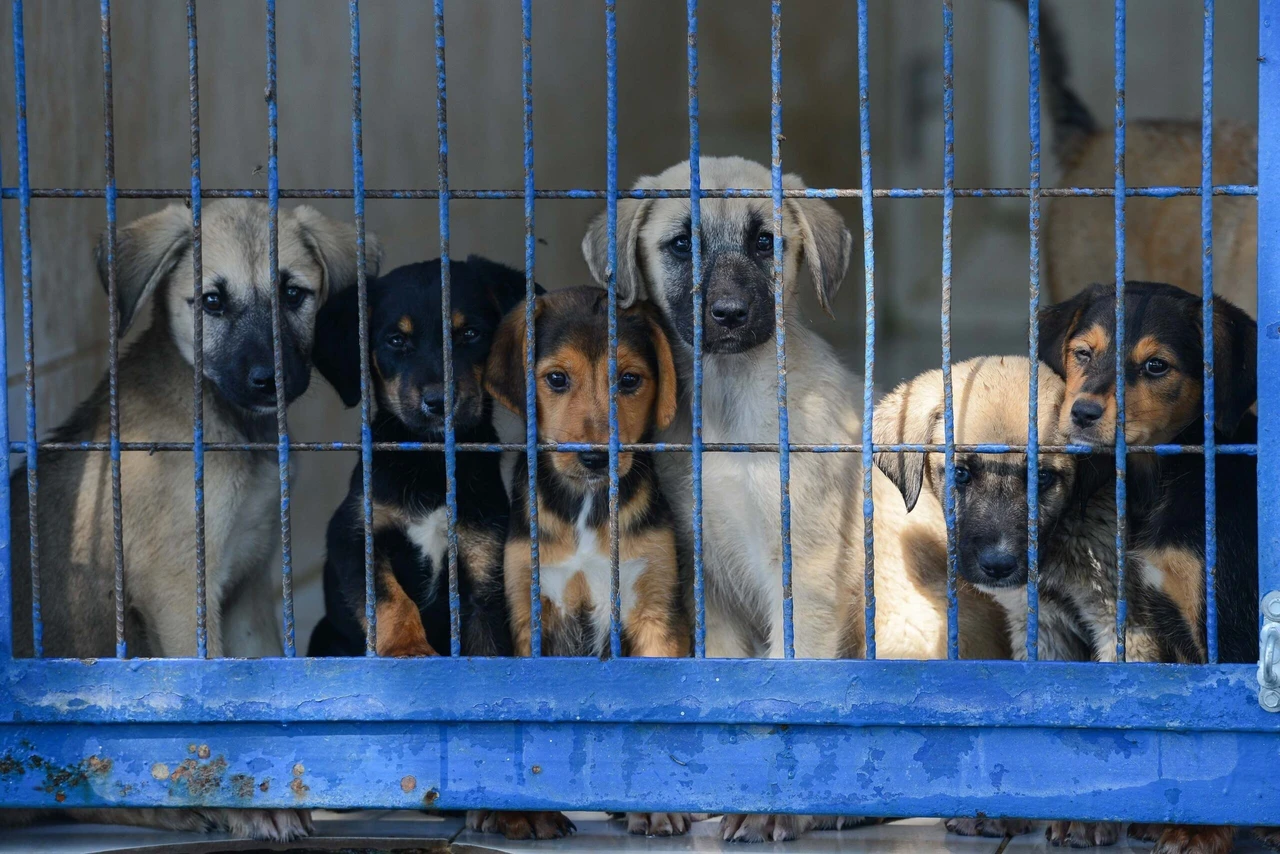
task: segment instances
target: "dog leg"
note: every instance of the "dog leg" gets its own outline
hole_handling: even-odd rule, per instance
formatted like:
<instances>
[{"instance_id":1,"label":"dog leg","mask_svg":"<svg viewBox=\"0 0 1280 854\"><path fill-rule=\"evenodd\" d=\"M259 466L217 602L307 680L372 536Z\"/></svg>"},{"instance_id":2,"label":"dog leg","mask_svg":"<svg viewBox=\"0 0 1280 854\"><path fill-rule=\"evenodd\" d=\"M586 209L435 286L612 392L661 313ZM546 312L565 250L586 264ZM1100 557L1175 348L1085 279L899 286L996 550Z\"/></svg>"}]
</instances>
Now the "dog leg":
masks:
<instances>
[{"instance_id":1,"label":"dog leg","mask_svg":"<svg viewBox=\"0 0 1280 854\"><path fill-rule=\"evenodd\" d=\"M81 823L127 825L193 832L225 832L237 838L277 842L289 842L305 838L315 831L309 811L289 809L270 810L252 809L141 809L90 809L59 811L65 817Z\"/></svg>"},{"instance_id":2,"label":"dog leg","mask_svg":"<svg viewBox=\"0 0 1280 854\"><path fill-rule=\"evenodd\" d=\"M992 838L1002 838L1022 835L1028 833L1033 829L1030 821L1022 819L954 818L946 820L945 825L948 832L963 836L978 836Z\"/></svg>"},{"instance_id":3,"label":"dog leg","mask_svg":"<svg viewBox=\"0 0 1280 854\"><path fill-rule=\"evenodd\" d=\"M1118 841L1120 825L1110 822L1053 821L1047 826L1045 835L1050 844L1056 847L1082 848L1113 845Z\"/></svg>"},{"instance_id":4,"label":"dog leg","mask_svg":"<svg viewBox=\"0 0 1280 854\"><path fill-rule=\"evenodd\" d=\"M466 819L468 829L484 833L501 833L506 839L537 839L542 840L560 838L573 834L576 830L575 824L560 812L552 811L519 812L480 810L469 810Z\"/></svg>"},{"instance_id":5,"label":"dog leg","mask_svg":"<svg viewBox=\"0 0 1280 854\"><path fill-rule=\"evenodd\" d=\"M195 657L197 653L195 602L195 589L191 587L189 600L185 597L178 603L172 594L157 596L140 596L138 602L156 603L156 607L148 608L143 615L148 631L148 639L155 657ZM224 656L223 633L221 610L213 595L213 584L207 588L209 594L205 611L206 643L208 658L220 658Z\"/></svg>"},{"instance_id":6,"label":"dog leg","mask_svg":"<svg viewBox=\"0 0 1280 854\"><path fill-rule=\"evenodd\" d=\"M809 816L755 814L723 815L720 829L721 837L724 841L758 843L767 841L778 842L795 840L814 826L814 818Z\"/></svg>"},{"instance_id":7,"label":"dog leg","mask_svg":"<svg viewBox=\"0 0 1280 854\"><path fill-rule=\"evenodd\" d=\"M656 837L665 837L685 834L690 828L692 821L691 815L687 813L638 813L634 812L626 814L628 832L632 834Z\"/></svg>"},{"instance_id":8,"label":"dog leg","mask_svg":"<svg viewBox=\"0 0 1280 854\"><path fill-rule=\"evenodd\" d=\"M1256 828L1254 831L1255 838L1270 849L1280 851L1280 828Z\"/></svg>"},{"instance_id":9,"label":"dog leg","mask_svg":"<svg viewBox=\"0 0 1280 854\"><path fill-rule=\"evenodd\" d=\"M237 658L254 658L277 657L283 654L282 633L278 609L281 605L269 567L264 566L257 570L251 571L229 595L223 606L223 647L227 656Z\"/></svg>"},{"instance_id":10,"label":"dog leg","mask_svg":"<svg viewBox=\"0 0 1280 854\"><path fill-rule=\"evenodd\" d=\"M1153 850L1153 854L1229 854L1234 848L1234 828L1217 826L1169 826L1164 829Z\"/></svg>"}]
</instances>

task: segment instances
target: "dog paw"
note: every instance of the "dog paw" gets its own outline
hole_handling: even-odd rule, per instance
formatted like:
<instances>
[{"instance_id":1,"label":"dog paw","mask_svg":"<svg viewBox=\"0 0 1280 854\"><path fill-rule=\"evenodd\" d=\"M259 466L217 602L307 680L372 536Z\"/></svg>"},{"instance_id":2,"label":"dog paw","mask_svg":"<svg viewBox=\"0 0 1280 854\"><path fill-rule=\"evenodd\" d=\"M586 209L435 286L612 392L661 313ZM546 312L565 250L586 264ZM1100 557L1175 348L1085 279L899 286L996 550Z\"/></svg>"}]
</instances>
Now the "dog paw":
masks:
<instances>
[{"instance_id":1,"label":"dog paw","mask_svg":"<svg viewBox=\"0 0 1280 854\"><path fill-rule=\"evenodd\" d=\"M883 819L873 817L824 815L812 817L812 830L819 831L840 830L881 823Z\"/></svg>"},{"instance_id":2,"label":"dog paw","mask_svg":"<svg viewBox=\"0 0 1280 854\"><path fill-rule=\"evenodd\" d=\"M536 839L542 840L561 838L576 832L576 825L560 812L552 811L520 812L473 810L467 813L467 827L475 831L501 834L507 839L513 840Z\"/></svg>"},{"instance_id":3,"label":"dog paw","mask_svg":"<svg viewBox=\"0 0 1280 854\"><path fill-rule=\"evenodd\" d=\"M1024 819L953 818L946 821L945 825L948 832L963 836L979 836L993 838L1022 835L1030 832L1032 828L1031 822Z\"/></svg>"},{"instance_id":4,"label":"dog paw","mask_svg":"<svg viewBox=\"0 0 1280 854\"><path fill-rule=\"evenodd\" d=\"M310 811L287 809L270 810L248 809L201 810L212 829L226 832L235 837L273 842L291 842L305 838L314 832Z\"/></svg>"},{"instance_id":5,"label":"dog paw","mask_svg":"<svg viewBox=\"0 0 1280 854\"><path fill-rule=\"evenodd\" d=\"M1107 822L1054 821L1049 823L1045 835L1048 842L1056 847L1084 848L1113 845L1118 841L1120 828L1118 824Z\"/></svg>"},{"instance_id":6,"label":"dog paw","mask_svg":"<svg viewBox=\"0 0 1280 854\"><path fill-rule=\"evenodd\" d=\"M627 828L629 833L639 835L658 837L665 837L685 834L690 828L692 821L692 815L685 813L634 813L626 813Z\"/></svg>"},{"instance_id":7,"label":"dog paw","mask_svg":"<svg viewBox=\"0 0 1280 854\"><path fill-rule=\"evenodd\" d=\"M724 841L755 843L768 841L777 842L789 841L796 839L813 826L813 817L806 816L752 814L724 815L721 822L721 837Z\"/></svg>"},{"instance_id":8,"label":"dog paw","mask_svg":"<svg viewBox=\"0 0 1280 854\"><path fill-rule=\"evenodd\" d=\"M1155 843L1160 837L1167 826L1163 824L1153 823L1133 823L1128 826L1127 831L1128 839Z\"/></svg>"},{"instance_id":9,"label":"dog paw","mask_svg":"<svg viewBox=\"0 0 1280 854\"><path fill-rule=\"evenodd\" d=\"M1280 828L1258 828L1254 829L1254 838L1269 848L1273 850L1280 851Z\"/></svg>"},{"instance_id":10,"label":"dog paw","mask_svg":"<svg viewBox=\"0 0 1280 854\"><path fill-rule=\"evenodd\" d=\"M1229 854L1234 848L1234 829L1229 827L1213 826L1167 826L1157 841L1152 854Z\"/></svg>"}]
</instances>

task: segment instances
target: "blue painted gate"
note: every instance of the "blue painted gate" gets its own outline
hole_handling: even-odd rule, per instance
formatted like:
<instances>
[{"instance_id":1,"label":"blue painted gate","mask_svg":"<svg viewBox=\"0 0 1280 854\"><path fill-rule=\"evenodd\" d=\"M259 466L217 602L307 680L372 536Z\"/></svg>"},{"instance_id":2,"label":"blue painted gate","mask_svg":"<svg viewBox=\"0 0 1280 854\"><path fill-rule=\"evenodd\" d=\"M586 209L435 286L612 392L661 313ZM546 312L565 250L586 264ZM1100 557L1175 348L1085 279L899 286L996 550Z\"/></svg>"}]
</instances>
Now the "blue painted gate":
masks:
<instances>
[{"instance_id":1,"label":"blue painted gate","mask_svg":"<svg viewBox=\"0 0 1280 854\"><path fill-rule=\"evenodd\" d=\"M278 444L284 557L286 657L272 660L133 660L123 657L90 661L12 658L11 626L0 625L0 802L7 806L177 806L645 809L942 816L973 815L1280 825L1280 651L1280 612L1271 615L1261 666L959 662L953 630L950 661L904 662L866 661L794 661L791 637L789 545L781 567L788 629L783 660L704 660L704 620L699 606L696 658L685 660L472 660L459 657L455 602L452 658L311 660L294 656L287 464L291 453L352 448L342 444L291 445L281 412ZM28 175L22 0L13 0L19 185L2 191L20 210L27 424L16 442L0 421L0 443L28 459L32 497L38 488L32 342L30 199L72 196L103 198L112 230L119 196L187 198L198 230L202 198L265 197L275 212L281 198L351 198L362 242L366 198L438 198L442 256L448 256L451 199L524 198L526 215L526 268L532 293L535 198L604 198L614 237L618 198L689 195L693 200L693 259L699 259L698 198L753 195L772 198L777 224L784 196L861 197L864 224L868 388L874 369L873 198L943 198L943 360L948 369L952 215L957 196L1017 196L1029 200L1029 311L1038 309L1040 173L1039 2L1031 0L1028 33L1031 172L1027 189L960 190L954 186L952 0L942 0L945 143L943 189L872 189L866 0L858 0L862 188L782 191L781 0L772 2L773 187L766 191L701 192L695 167L691 187L633 193L618 190L615 3L603 2L608 105L606 190L536 190L533 169L531 0L523 0L525 181L522 191L466 191L448 186L444 0L435 0L439 190L366 190L361 131L359 2L350 1L353 190L281 190L276 156L275 3L267 0L268 190L204 190L200 178L196 1L188 0L192 151L189 189L126 191L115 188L112 140L110 0L101 0L106 184L104 189L32 189ZM1124 174L1125 1L1115 0L1116 169L1114 187L1065 191L1115 198L1118 288L1124 277L1124 210L1127 197L1189 195L1202 198L1206 292L1212 277L1211 196L1259 196L1260 444L1215 449L1211 429L1204 439L1208 478L1217 452L1259 454L1262 592L1280 588L1280 0L1260 0L1259 186L1213 186L1211 176L1213 0L1204 1L1204 170L1200 187L1130 188ZM791 446L783 416L779 438L784 542L789 543L787 485L791 453L859 453L871 471L870 416L860 446ZM9 529L9 456L0 457L0 614L10 614L10 537L28 533ZM690 156L699 157L697 0L687 0ZM695 429L690 445L669 447L693 454L695 499L701 507L701 453L753 451L701 441L701 370L695 376ZM203 454L227 449L204 441L198 415L186 450L197 460L193 497L201 514ZM154 450L119 441L117 414L111 443L75 447L110 451L117 477L120 454ZM367 473L372 450L367 393L360 450ZM615 416L609 468L616 493L618 441ZM947 411L947 481L953 485L951 416ZM521 449L533 460L539 447L531 430ZM449 429L443 449L451 464L458 448ZM785 345L780 323L777 348L781 380ZM616 331L616 295L610 290L611 330ZM781 241L776 241L775 269L781 275ZM361 241L359 288L366 290ZM701 559L695 581L701 607ZM456 540L449 567L456 580ZM784 380L777 405L786 412Z\"/></svg>"}]
</instances>

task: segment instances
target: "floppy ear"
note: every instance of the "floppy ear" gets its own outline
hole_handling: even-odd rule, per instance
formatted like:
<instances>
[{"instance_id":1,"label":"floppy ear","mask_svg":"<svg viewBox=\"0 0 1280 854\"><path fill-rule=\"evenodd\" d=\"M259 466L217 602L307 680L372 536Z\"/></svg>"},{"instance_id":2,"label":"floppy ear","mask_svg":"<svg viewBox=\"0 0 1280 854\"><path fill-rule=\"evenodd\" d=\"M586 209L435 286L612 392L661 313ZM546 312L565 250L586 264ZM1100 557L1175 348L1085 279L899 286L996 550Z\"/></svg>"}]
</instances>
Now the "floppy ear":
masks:
<instances>
[{"instance_id":1,"label":"floppy ear","mask_svg":"<svg viewBox=\"0 0 1280 854\"><path fill-rule=\"evenodd\" d=\"M617 294L620 307L628 308L638 299L651 296L645 285L639 255L639 235L651 211L652 199L633 200L625 199L618 202L617 213ZM583 239L581 247L592 276L601 287L608 287L608 247L607 212L602 212L592 220ZM634 189L649 189L657 187L652 177L643 177L636 184Z\"/></svg>"},{"instance_id":2,"label":"floppy ear","mask_svg":"<svg viewBox=\"0 0 1280 854\"><path fill-rule=\"evenodd\" d=\"M654 308L652 303L645 302L640 304L645 307L652 338L656 352L658 369L658 386L655 404L655 426L660 430L667 428L676 416L678 401L678 377L666 328L659 312Z\"/></svg>"},{"instance_id":3,"label":"floppy ear","mask_svg":"<svg viewBox=\"0 0 1280 854\"><path fill-rule=\"evenodd\" d=\"M525 301L521 300L507 313L494 336L485 369L485 390L498 402L522 418L526 411L526 343L524 323L525 319ZM535 325L542 310L542 302L535 299L534 310Z\"/></svg>"},{"instance_id":4,"label":"floppy ear","mask_svg":"<svg viewBox=\"0 0 1280 854\"><path fill-rule=\"evenodd\" d=\"M873 439L876 444L926 444L930 442L935 427L941 416L941 404L929 381L935 373L940 380L940 372L933 371L901 385L875 405L873 420ZM927 454L919 452L876 452L874 456L875 464L898 488L902 494L908 512L914 509L922 489Z\"/></svg>"},{"instance_id":5,"label":"floppy ear","mask_svg":"<svg viewBox=\"0 0 1280 854\"><path fill-rule=\"evenodd\" d=\"M1066 346L1080 316L1088 304L1097 298L1106 286L1099 284L1093 284L1073 297L1041 310L1038 317L1039 335L1038 359L1050 367L1060 376L1065 378L1065 366Z\"/></svg>"},{"instance_id":6,"label":"floppy ear","mask_svg":"<svg viewBox=\"0 0 1280 854\"><path fill-rule=\"evenodd\" d=\"M358 287L348 287L332 295L320 308L316 316L313 355L313 362L317 370L336 390L345 406L352 407L360 403L360 352L358 298ZM367 316L372 317L376 291L373 281L368 283L369 312Z\"/></svg>"},{"instance_id":7,"label":"floppy ear","mask_svg":"<svg viewBox=\"0 0 1280 854\"><path fill-rule=\"evenodd\" d=\"M303 242L313 254L322 271L324 292L322 298L328 298L357 282L357 234L354 225L326 217L310 205L300 205L292 211ZM365 232L366 280L373 280L378 274L383 257L383 251L380 240L370 232Z\"/></svg>"},{"instance_id":8,"label":"floppy ear","mask_svg":"<svg viewBox=\"0 0 1280 854\"><path fill-rule=\"evenodd\" d=\"M792 200L786 202L798 224L802 242L801 255L809 269L820 305L827 314L834 317L832 305L847 272L851 257L852 236L839 213L827 202L820 200ZM800 189L803 185L798 176L790 175L786 183Z\"/></svg>"},{"instance_id":9,"label":"floppy ear","mask_svg":"<svg viewBox=\"0 0 1280 854\"><path fill-rule=\"evenodd\" d=\"M1241 420L1256 401L1257 387L1256 322L1242 310L1220 296L1214 296L1214 318L1215 424L1218 431L1228 435L1235 432Z\"/></svg>"},{"instance_id":10,"label":"floppy ear","mask_svg":"<svg viewBox=\"0 0 1280 854\"><path fill-rule=\"evenodd\" d=\"M115 253L117 304L115 308L119 313L121 335L129 328L139 306L174 269L183 253L191 244L191 214L183 205L170 205L162 210L135 221L117 230ZM108 286L107 237L105 231L96 248L95 257L101 282L105 290Z\"/></svg>"},{"instance_id":11,"label":"floppy ear","mask_svg":"<svg viewBox=\"0 0 1280 854\"><path fill-rule=\"evenodd\" d=\"M526 278L524 273L506 265L495 262L478 255L469 255L466 262L501 317L525 297ZM542 294L546 291L535 282L534 286L535 294Z\"/></svg>"}]
</instances>

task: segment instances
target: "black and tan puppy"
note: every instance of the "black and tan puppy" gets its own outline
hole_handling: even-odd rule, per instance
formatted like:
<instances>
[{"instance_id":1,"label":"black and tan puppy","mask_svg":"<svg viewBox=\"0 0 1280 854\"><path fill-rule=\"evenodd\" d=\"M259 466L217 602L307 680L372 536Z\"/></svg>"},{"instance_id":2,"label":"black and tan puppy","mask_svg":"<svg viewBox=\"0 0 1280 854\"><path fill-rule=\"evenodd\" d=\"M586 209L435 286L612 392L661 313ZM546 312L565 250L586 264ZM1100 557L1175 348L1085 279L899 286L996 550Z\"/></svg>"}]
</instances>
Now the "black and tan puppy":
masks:
<instances>
[{"instance_id":1,"label":"black and tan puppy","mask_svg":"<svg viewBox=\"0 0 1280 854\"><path fill-rule=\"evenodd\" d=\"M538 510L543 654L562 656L606 656L610 648L610 546L607 451L543 452L538 459ZM659 488L652 458L648 453L624 451L619 454L619 577L623 656L682 657L689 655L690 633L683 607L677 561L674 520ZM535 304L536 352L533 374L537 387L537 431L540 442L607 443L609 439L607 292L593 287L580 287L539 296ZM618 315L617 408L620 441L626 443L643 442L670 423L676 412L677 382L671 349L658 314L648 303L638 303ZM529 520L526 459L519 459L505 556L505 580L517 654L531 654L531 586ZM495 398L518 414L525 412L526 378L524 311L509 314L496 338L486 374L486 385ZM690 823L687 814L633 813L627 818L630 832L662 835L685 833Z\"/></svg>"},{"instance_id":2,"label":"black and tan puppy","mask_svg":"<svg viewBox=\"0 0 1280 854\"><path fill-rule=\"evenodd\" d=\"M442 451L374 451L372 473L377 653L384 656L415 656L449 652L450 637L445 456ZM369 284L369 365L378 410L372 425L374 442L441 442L444 431L445 402L440 260L403 266ZM458 566L463 654L487 656L512 654L502 582L502 550L509 508L496 453L456 454ZM492 403L483 390L484 363L503 314L520 299L526 287L523 273L472 255L466 262L450 262L455 432L458 442L497 442L491 419ZM366 615L362 470L357 463L348 495L329 523L325 572L326 615L312 635L309 655L363 655L365 648ZM357 294L353 288L325 306L317 321L324 344L315 357L317 367L349 407L360 403L358 311Z\"/></svg>"}]
</instances>

